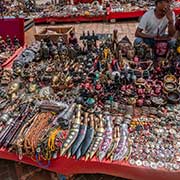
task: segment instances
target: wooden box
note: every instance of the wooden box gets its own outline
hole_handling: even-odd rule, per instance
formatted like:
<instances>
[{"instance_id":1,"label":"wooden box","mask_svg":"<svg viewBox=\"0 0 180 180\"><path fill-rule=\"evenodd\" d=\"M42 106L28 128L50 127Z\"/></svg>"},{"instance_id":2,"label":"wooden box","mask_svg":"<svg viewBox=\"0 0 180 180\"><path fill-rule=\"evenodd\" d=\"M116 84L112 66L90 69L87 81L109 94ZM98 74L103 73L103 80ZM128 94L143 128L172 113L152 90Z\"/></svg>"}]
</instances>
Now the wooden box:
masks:
<instances>
[{"instance_id":1,"label":"wooden box","mask_svg":"<svg viewBox=\"0 0 180 180\"><path fill-rule=\"evenodd\" d=\"M60 36L61 37L64 39L65 43L68 43L68 39L70 31L74 30L74 28L72 27L47 27L49 28L44 28L37 34L35 34L35 39L39 41L42 39L49 37L55 44L58 40Z\"/></svg>"}]
</instances>

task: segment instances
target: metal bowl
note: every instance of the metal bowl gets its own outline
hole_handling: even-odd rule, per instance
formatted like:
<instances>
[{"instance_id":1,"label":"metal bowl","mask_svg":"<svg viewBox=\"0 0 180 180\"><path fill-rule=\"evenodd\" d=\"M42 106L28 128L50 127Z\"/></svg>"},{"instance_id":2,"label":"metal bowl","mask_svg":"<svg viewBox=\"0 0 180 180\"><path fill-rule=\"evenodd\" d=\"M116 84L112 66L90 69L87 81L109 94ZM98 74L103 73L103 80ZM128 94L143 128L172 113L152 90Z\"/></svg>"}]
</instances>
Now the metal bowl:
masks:
<instances>
[{"instance_id":1,"label":"metal bowl","mask_svg":"<svg viewBox=\"0 0 180 180\"><path fill-rule=\"evenodd\" d=\"M167 98L169 102L174 104L179 103L180 100L180 96L178 92L169 92L167 96Z\"/></svg>"}]
</instances>

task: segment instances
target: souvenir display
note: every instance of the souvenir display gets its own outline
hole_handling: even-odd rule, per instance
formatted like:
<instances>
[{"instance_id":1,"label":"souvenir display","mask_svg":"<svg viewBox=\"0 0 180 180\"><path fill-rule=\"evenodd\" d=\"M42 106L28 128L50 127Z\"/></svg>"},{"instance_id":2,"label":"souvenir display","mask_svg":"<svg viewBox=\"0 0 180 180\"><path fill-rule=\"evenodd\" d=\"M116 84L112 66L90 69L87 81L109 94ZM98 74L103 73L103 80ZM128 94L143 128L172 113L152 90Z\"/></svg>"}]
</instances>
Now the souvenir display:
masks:
<instances>
[{"instance_id":1,"label":"souvenir display","mask_svg":"<svg viewBox=\"0 0 180 180\"><path fill-rule=\"evenodd\" d=\"M88 32L83 32L81 39L83 43L70 44L64 43L62 39L58 39L56 43L48 39L41 40L41 42L36 42L23 51L15 60L13 64L12 70L2 70L1 77L0 100L0 147L8 149L9 151L18 153L20 159L26 155L31 157L35 157L36 161L42 166L41 159L47 160L47 168L51 160L63 156L85 160L95 159L101 161L107 160L112 161L125 161L132 165L155 169L164 168L173 171L180 170L180 104L180 86L179 81L180 77L179 68L179 40L174 49L167 49L162 54L157 53L159 46L152 49L143 43L135 47L131 43L127 36L118 41L117 30L114 30L114 34L100 41L94 31L92 33ZM8 40L7 44L11 44Z\"/></svg>"},{"instance_id":2,"label":"souvenir display","mask_svg":"<svg viewBox=\"0 0 180 180\"><path fill-rule=\"evenodd\" d=\"M7 35L6 38L2 38L0 35L0 67L9 57L10 59L10 55L11 57L17 49L21 47L21 46L19 41L15 36L13 40L11 39L9 35Z\"/></svg>"},{"instance_id":3,"label":"souvenir display","mask_svg":"<svg viewBox=\"0 0 180 180\"><path fill-rule=\"evenodd\" d=\"M27 3L26 4L20 3L16 5L13 6L12 7L10 1L9 3L7 2L5 7L6 7L3 11L3 16L11 16L9 15L16 16L35 17L63 17L88 16L92 16L105 15L106 11L106 8L103 8L103 7L98 1L90 4L91 3L80 3L76 5L69 5L66 3L61 3L61 5L53 3L46 3L36 4L35 6L31 4L31 1L27 1Z\"/></svg>"},{"instance_id":4,"label":"souvenir display","mask_svg":"<svg viewBox=\"0 0 180 180\"><path fill-rule=\"evenodd\" d=\"M110 5L111 7L111 12L131 12L141 10L147 10L151 8L154 8L154 0L132 0L134 1L130 0L114 0L116 1L111 1ZM179 8L180 6L180 5L179 1L171 1L171 7L174 8Z\"/></svg>"},{"instance_id":5,"label":"souvenir display","mask_svg":"<svg viewBox=\"0 0 180 180\"><path fill-rule=\"evenodd\" d=\"M11 2L6 2L6 3L2 11L3 11L3 16L16 16L14 17L21 16L34 18L47 17L72 17L85 16L89 16L89 17L106 15L107 13L107 8L110 7L110 12L126 12L141 11L147 10L150 8L154 8L154 1L152 0L121 0L109 1L109 3L108 4L105 0L101 5L98 1L94 1L91 3L86 3L70 4L64 1L59 3L54 1L46 3L36 4L35 5L33 1L28 0L26 3L19 2L19 4L14 4L12 7ZM171 4L172 8L179 8L180 6L180 5L179 1L172 1Z\"/></svg>"}]
</instances>

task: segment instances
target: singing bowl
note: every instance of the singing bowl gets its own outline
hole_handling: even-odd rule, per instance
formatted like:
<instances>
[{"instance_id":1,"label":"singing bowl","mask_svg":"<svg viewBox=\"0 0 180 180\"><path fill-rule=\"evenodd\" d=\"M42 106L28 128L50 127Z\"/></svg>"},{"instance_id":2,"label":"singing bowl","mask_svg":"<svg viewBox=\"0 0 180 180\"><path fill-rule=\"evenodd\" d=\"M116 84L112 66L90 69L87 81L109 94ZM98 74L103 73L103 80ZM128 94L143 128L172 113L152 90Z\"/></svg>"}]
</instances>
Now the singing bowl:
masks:
<instances>
[{"instance_id":1,"label":"singing bowl","mask_svg":"<svg viewBox=\"0 0 180 180\"><path fill-rule=\"evenodd\" d=\"M167 102L165 99L159 96L160 97L152 96L151 98L151 102L156 106L165 105Z\"/></svg>"},{"instance_id":2,"label":"singing bowl","mask_svg":"<svg viewBox=\"0 0 180 180\"><path fill-rule=\"evenodd\" d=\"M167 96L167 98L169 102L174 104L179 103L180 100L180 96L178 92L169 92Z\"/></svg>"},{"instance_id":3,"label":"singing bowl","mask_svg":"<svg viewBox=\"0 0 180 180\"><path fill-rule=\"evenodd\" d=\"M164 90L167 92L172 92L176 90L177 89L177 85L173 82L167 82L165 83L164 84Z\"/></svg>"},{"instance_id":4,"label":"singing bowl","mask_svg":"<svg viewBox=\"0 0 180 180\"><path fill-rule=\"evenodd\" d=\"M180 95L180 86L177 87L177 91Z\"/></svg>"},{"instance_id":5,"label":"singing bowl","mask_svg":"<svg viewBox=\"0 0 180 180\"><path fill-rule=\"evenodd\" d=\"M176 77L173 75L166 75L164 78L164 82L168 82L166 83L170 82L174 82L175 84L176 80Z\"/></svg>"}]
</instances>

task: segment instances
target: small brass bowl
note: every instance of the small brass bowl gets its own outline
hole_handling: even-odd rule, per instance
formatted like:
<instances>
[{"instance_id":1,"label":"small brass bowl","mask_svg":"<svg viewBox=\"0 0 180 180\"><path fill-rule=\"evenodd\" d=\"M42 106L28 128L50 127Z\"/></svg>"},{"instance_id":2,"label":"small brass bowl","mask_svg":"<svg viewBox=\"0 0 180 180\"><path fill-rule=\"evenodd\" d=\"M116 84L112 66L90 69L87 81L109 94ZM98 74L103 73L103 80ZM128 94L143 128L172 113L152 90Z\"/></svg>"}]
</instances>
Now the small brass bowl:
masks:
<instances>
[{"instance_id":1,"label":"small brass bowl","mask_svg":"<svg viewBox=\"0 0 180 180\"><path fill-rule=\"evenodd\" d=\"M172 82L168 82L164 83L164 90L167 92L172 92L176 90L177 88L177 87L176 83Z\"/></svg>"},{"instance_id":2,"label":"small brass bowl","mask_svg":"<svg viewBox=\"0 0 180 180\"><path fill-rule=\"evenodd\" d=\"M169 92L167 96L168 101L171 103L175 104L179 103L180 99L180 96L178 92Z\"/></svg>"},{"instance_id":3,"label":"small brass bowl","mask_svg":"<svg viewBox=\"0 0 180 180\"><path fill-rule=\"evenodd\" d=\"M177 88L177 91L180 95L180 84Z\"/></svg>"},{"instance_id":4,"label":"small brass bowl","mask_svg":"<svg viewBox=\"0 0 180 180\"><path fill-rule=\"evenodd\" d=\"M177 80L175 76L173 75L166 75L164 78L164 82L166 83L171 82L176 83Z\"/></svg>"},{"instance_id":5,"label":"small brass bowl","mask_svg":"<svg viewBox=\"0 0 180 180\"><path fill-rule=\"evenodd\" d=\"M166 104L167 102L163 97L159 96L160 97L154 96L152 96L151 99L152 103L156 106L162 106Z\"/></svg>"}]
</instances>

